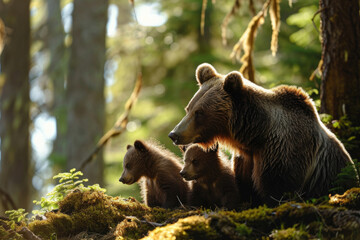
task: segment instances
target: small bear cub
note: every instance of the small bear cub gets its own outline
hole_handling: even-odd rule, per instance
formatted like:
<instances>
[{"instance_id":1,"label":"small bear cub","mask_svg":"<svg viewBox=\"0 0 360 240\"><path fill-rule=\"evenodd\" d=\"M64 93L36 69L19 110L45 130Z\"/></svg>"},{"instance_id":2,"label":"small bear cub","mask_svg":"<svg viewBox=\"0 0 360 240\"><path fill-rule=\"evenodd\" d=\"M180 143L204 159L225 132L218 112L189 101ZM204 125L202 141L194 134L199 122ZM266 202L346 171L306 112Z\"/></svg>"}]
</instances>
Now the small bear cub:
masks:
<instances>
[{"instance_id":1,"label":"small bear cub","mask_svg":"<svg viewBox=\"0 0 360 240\"><path fill-rule=\"evenodd\" d=\"M192 188L189 194L188 204L191 206L197 207L201 206L207 208L214 208L219 207L229 209L238 209L240 202L240 196L236 185L234 173L225 161L219 155L218 145L216 145L215 149L211 149L206 152L199 146L193 143L186 151L184 155L184 160L185 164L180 173L186 181L192 181Z\"/></svg>"},{"instance_id":2,"label":"small bear cub","mask_svg":"<svg viewBox=\"0 0 360 240\"><path fill-rule=\"evenodd\" d=\"M153 142L147 141L136 140L133 146L128 144L126 153L123 162L123 172L119 180L122 183L130 185L136 182L140 185L142 197L145 204L151 207L159 206L165 208L174 208L186 203L187 197L189 190L188 183L181 177L179 173L182 167L180 163L180 159L171 152Z\"/></svg>"}]
</instances>

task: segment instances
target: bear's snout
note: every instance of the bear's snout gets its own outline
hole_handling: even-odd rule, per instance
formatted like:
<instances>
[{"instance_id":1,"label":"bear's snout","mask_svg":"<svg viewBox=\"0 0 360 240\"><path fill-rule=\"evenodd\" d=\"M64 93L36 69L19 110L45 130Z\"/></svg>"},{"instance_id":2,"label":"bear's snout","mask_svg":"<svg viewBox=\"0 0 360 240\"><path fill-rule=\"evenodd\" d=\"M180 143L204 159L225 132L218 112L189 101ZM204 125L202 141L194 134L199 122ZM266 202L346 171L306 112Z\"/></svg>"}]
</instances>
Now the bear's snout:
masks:
<instances>
[{"instance_id":1,"label":"bear's snout","mask_svg":"<svg viewBox=\"0 0 360 240\"><path fill-rule=\"evenodd\" d=\"M181 169L180 174L183 178L185 178L187 174L186 173L183 169L182 171Z\"/></svg>"},{"instance_id":2,"label":"bear's snout","mask_svg":"<svg viewBox=\"0 0 360 240\"><path fill-rule=\"evenodd\" d=\"M125 183L124 182L124 178L122 177L120 177L119 182Z\"/></svg>"},{"instance_id":3,"label":"bear's snout","mask_svg":"<svg viewBox=\"0 0 360 240\"><path fill-rule=\"evenodd\" d=\"M171 131L168 136L173 142L174 144L178 144L179 140L179 135L178 135L173 131Z\"/></svg>"}]
</instances>

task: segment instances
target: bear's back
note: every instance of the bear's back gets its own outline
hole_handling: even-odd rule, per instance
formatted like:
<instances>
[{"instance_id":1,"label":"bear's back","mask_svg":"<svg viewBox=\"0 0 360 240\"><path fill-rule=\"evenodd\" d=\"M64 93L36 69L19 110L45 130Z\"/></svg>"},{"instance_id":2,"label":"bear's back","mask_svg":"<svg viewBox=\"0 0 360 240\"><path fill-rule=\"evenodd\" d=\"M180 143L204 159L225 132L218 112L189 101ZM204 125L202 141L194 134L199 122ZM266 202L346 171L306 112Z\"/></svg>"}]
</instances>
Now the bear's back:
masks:
<instances>
[{"instance_id":1,"label":"bear's back","mask_svg":"<svg viewBox=\"0 0 360 240\"><path fill-rule=\"evenodd\" d=\"M317 115L315 111L314 105L308 94L301 89L293 86L287 86L283 85L272 89L272 90L275 94L275 101L288 111L295 112L298 114L300 114L313 118Z\"/></svg>"}]
</instances>

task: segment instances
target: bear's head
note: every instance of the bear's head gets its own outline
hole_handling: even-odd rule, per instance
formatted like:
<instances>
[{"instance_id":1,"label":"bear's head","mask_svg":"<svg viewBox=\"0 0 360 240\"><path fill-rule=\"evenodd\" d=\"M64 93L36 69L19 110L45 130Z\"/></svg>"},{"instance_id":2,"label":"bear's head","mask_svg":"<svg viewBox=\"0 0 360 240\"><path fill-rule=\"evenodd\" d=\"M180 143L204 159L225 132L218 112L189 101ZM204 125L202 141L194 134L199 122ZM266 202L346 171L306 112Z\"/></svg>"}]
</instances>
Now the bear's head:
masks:
<instances>
[{"instance_id":1,"label":"bear's head","mask_svg":"<svg viewBox=\"0 0 360 240\"><path fill-rule=\"evenodd\" d=\"M176 145L186 145L192 143L198 143L206 148L210 147L222 138L226 138L231 135L230 131L231 125L233 102L241 93L243 82L242 75L238 72L235 71L223 76L217 73L215 69L209 64L204 63L199 66L196 71L196 78L199 85L199 89L190 101L186 108L186 115L170 133L169 136Z\"/></svg>"},{"instance_id":2,"label":"bear's head","mask_svg":"<svg viewBox=\"0 0 360 240\"><path fill-rule=\"evenodd\" d=\"M123 162L123 172L119 180L122 183L130 185L138 181L141 177L145 175L144 166L145 165L148 158L147 156L148 154L148 148L145 143L139 140L135 140L133 147L132 145L128 145L127 147L127 151L124 157Z\"/></svg>"},{"instance_id":3,"label":"bear's head","mask_svg":"<svg viewBox=\"0 0 360 240\"><path fill-rule=\"evenodd\" d=\"M219 160L218 151L218 145L215 145L215 148L210 149L206 151L199 146L195 144L189 147L186 151L184 155L184 164L183 168L180 172L180 174L184 179L188 181L195 180L202 180L209 177L214 177L209 175L211 175L214 169Z\"/></svg>"}]
</instances>

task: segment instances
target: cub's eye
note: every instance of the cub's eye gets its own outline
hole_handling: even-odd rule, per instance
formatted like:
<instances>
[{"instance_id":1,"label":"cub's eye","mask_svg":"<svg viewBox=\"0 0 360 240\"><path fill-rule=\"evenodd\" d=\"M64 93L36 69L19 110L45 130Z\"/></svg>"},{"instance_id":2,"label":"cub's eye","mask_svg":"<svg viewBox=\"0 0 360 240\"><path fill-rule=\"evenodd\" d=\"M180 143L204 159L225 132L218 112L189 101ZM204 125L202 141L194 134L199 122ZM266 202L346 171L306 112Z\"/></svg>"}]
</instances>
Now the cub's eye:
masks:
<instances>
[{"instance_id":1,"label":"cub's eye","mask_svg":"<svg viewBox=\"0 0 360 240\"><path fill-rule=\"evenodd\" d=\"M196 165L197 163L198 165L198 160L197 159L193 159L192 162L192 164Z\"/></svg>"},{"instance_id":2,"label":"cub's eye","mask_svg":"<svg viewBox=\"0 0 360 240\"><path fill-rule=\"evenodd\" d=\"M130 169L130 164L128 162L125 166L126 169Z\"/></svg>"}]
</instances>

